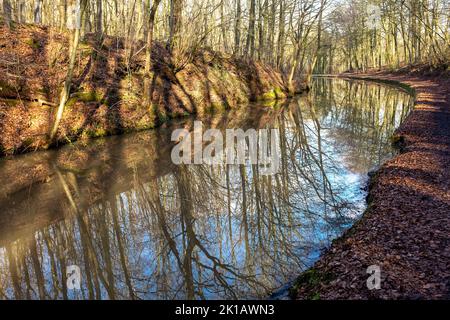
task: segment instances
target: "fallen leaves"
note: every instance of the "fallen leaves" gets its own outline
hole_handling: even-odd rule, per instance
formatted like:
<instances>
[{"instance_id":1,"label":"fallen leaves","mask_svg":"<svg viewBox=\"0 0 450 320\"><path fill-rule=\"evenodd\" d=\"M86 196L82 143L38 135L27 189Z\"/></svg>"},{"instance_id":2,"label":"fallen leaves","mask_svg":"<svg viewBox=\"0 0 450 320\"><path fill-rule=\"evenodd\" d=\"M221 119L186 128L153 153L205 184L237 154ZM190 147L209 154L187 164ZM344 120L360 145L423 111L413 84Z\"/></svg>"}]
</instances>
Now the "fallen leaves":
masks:
<instances>
[{"instance_id":1,"label":"fallen leaves","mask_svg":"<svg viewBox=\"0 0 450 320\"><path fill-rule=\"evenodd\" d=\"M428 78L417 76L381 74L379 78L401 81L416 89L417 101L415 108L398 130L398 134L404 137L405 143L402 153L382 166L378 172L376 182L371 185L370 194L371 203L362 220L347 232L340 241L335 241L331 247L313 267L318 274L331 274L334 280L320 283L314 286L298 287L297 299L309 298L314 293L325 299L450 299L450 116L450 81L449 77L437 78ZM367 277L366 268L374 263L381 267L381 290L369 290L366 285Z\"/></svg>"}]
</instances>

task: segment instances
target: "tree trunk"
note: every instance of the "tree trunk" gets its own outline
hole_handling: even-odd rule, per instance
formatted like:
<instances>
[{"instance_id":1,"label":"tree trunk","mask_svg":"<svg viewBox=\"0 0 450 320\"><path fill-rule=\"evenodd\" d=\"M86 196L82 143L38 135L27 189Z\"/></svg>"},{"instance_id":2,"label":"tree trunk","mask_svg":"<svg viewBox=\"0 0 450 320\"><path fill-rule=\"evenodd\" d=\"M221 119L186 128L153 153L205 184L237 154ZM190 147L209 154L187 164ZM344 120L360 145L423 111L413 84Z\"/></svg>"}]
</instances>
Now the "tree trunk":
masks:
<instances>
[{"instance_id":1,"label":"tree trunk","mask_svg":"<svg viewBox=\"0 0 450 320\"><path fill-rule=\"evenodd\" d=\"M11 4L9 0L3 0L2 3L2 8L4 21L8 28L11 28Z\"/></svg>"},{"instance_id":2,"label":"tree trunk","mask_svg":"<svg viewBox=\"0 0 450 320\"><path fill-rule=\"evenodd\" d=\"M96 32L100 37L103 32L102 23L103 11L102 0L97 0L97 4L96 23Z\"/></svg>"},{"instance_id":3,"label":"tree trunk","mask_svg":"<svg viewBox=\"0 0 450 320\"><path fill-rule=\"evenodd\" d=\"M169 48L173 48L178 41L179 35L180 29L181 31L182 8L183 4L183 0L170 0L170 26L169 24L170 29L168 45Z\"/></svg>"},{"instance_id":4,"label":"tree trunk","mask_svg":"<svg viewBox=\"0 0 450 320\"><path fill-rule=\"evenodd\" d=\"M151 66L152 54L151 56L153 40L154 22L157 9L161 0L154 0L149 13L147 29L146 50L145 72L144 81L144 99L146 104L149 105L151 101L150 85L150 81L151 73L150 75ZM148 9L150 6L150 0L148 0Z\"/></svg>"},{"instance_id":5,"label":"tree trunk","mask_svg":"<svg viewBox=\"0 0 450 320\"><path fill-rule=\"evenodd\" d=\"M72 82L74 68L76 57L77 50L79 42L80 36L80 27L75 25L75 30L73 31L72 42L69 65L64 86L61 91L60 100L55 119L54 124L50 133L50 143L52 143L55 137L64 111L65 105L69 97L70 93L70 89ZM82 0L80 6L81 7L80 12L83 8L86 0ZM77 1L72 0L72 4ZM79 13L82 15L82 12Z\"/></svg>"},{"instance_id":6,"label":"tree trunk","mask_svg":"<svg viewBox=\"0 0 450 320\"><path fill-rule=\"evenodd\" d=\"M16 11L17 13L17 22L21 23L25 23L25 19L24 14L25 4L23 0L19 0L16 5L17 5Z\"/></svg>"},{"instance_id":7,"label":"tree trunk","mask_svg":"<svg viewBox=\"0 0 450 320\"><path fill-rule=\"evenodd\" d=\"M42 4L43 0L36 0L34 10L34 23L37 24L41 24L42 22Z\"/></svg>"},{"instance_id":8,"label":"tree trunk","mask_svg":"<svg viewBox=\"0 0 450 320\"><path fill-rule=\"evenodd\" d=\"M326 0L322 0L321 3L319 14L317 37L317 43L314 55L312 58L312 62L309 68L306 81L308 83L310 83L311 79L313 73L318 59L321 53L321 43L322 21L322 17L324 6Z\"/></svg>"},{"instance_id":9,"label":"tree trunk","mask_svg":"<svg viewBox=\"0 0 450 320\"><path fill-rule=\"evenodd\" d=\"M237 0L236 7L236 17L235 21L234 38L234 52L235 54L239 54L240 52L240 40L241 36L240 32L241 16L241 1L239 0Z\"/></svg>"},{"instance_id":10,"label":"tree trunk","mask_svg":"<svg viewBox=\"0 0 450 320\"><path fill-rule=\"evenodd\" d=\"M281 65L284 59L284 52L285 32L285 20L284 5L284 0L281 0L280 3L279 25L279 32L277 44L277 60L276 62L277 68L281 68Z\"/></svg>"},{"instance_id":11,"label":"tree trunk","mask_svg":"<svg viewBox=\"0 0 450 320\"><path fill-rule=\"evenodd\" d=\"M229 51L228 50L228 45L226 33L226 24L228 24L229 23L225 23L224 10L224 0L221 0L220 7L221 26L222 40L223 47L222 45L222 47L225 52Z\"/></svg>"},{"instance_id":12,"label":"tree trunk","mask_svg":"<svg viewBox=\"0 0 450 320\"><path fill-rule=\"evenodd\" d=\"M59 18L60 16L59 25L60 31L62 31L64 30L66 26L67 16L67 0L63 0L59 7Z\"/></svg>"},{"instance_id":13,"label":"tree trunk","mask_svg":"<svg viewBox=\"0 0 450 320\"><path fill-rule=\"evenodd\" d=\"M254 57L255 45L255 30L256 10L256 0L250 0L250 6L249 25L249 29L247 38L246 49L246 54L250 56L252 58Z\"/></svg>"}]
</instances>

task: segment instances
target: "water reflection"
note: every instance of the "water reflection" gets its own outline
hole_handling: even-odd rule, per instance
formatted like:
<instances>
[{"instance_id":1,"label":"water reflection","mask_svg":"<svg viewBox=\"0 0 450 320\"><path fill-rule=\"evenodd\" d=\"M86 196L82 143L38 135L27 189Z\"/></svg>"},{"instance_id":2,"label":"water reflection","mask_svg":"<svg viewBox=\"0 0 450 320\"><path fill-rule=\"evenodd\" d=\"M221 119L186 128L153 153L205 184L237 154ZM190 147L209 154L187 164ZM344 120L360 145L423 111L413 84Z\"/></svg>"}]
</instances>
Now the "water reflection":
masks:
<instances>
[{"instance_id":1,"label":"water reflection","mask_svg":"<svg viewBox=\"0 0 450 320\"><path fill-rule=\"evenodd\" d=\"M350 226L364 209L364 194L361 190L368 171L393 153L388 139L412 106L412 97L394 88L364 83L339 80L317 79L312 92L283 105L267 108L254 106L203 119L205 127L226 128L278 128L281 150L281 169L277 175L263 176L255 165L236 165L210 166L204 165L174 166L170 160L172 128L183 126L191 130L194 122L190 119L157 130L97 140L85 145L79 143L54 151L34 153L0 162L0 257L0 297L23 299L156 299L260 298L266 297L316 260L321 249ZM81 268L81 290L70 290L67 286L66 266L77 265Z\"/></svg>"}]
</instances>

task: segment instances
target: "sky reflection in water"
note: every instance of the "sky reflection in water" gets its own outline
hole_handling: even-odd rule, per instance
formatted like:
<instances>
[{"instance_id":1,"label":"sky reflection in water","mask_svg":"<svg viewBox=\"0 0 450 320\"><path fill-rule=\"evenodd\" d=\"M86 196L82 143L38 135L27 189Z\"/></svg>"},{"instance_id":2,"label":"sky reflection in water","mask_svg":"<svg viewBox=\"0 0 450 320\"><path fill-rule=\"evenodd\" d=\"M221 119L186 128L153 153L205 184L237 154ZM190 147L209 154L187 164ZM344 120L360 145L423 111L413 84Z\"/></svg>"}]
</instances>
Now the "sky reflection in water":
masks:
<instances>
[{"instance_id":1,"label":"sky reflection in water","mask_svg":"<svg viewBox=\"0 0 450 320\"><path fill-rule=\"evenodd\" d=\"M297 275L316 260L321 250L353 223L365 209L365 194L363 190L368 172L393 154L389 138L411 108L413 100L409 95L395 88L354 81L316 79L311 93L273 107L251 106L202 119L205 128L275 128L279 130L282 162L280 172L272 176L261 175L256 165L211 166L203 165L174 166L170 160L170 133L177 127L193 128L193 119L186 119L156 130L96 140L85 145L78 143L55 150L25 155L0 161L0 262L0 298L57 299L159 299L264 298ZM81 269L81 291L67 289L65 270L68 265L78 265Z\"/></svg>"}]
</instances>

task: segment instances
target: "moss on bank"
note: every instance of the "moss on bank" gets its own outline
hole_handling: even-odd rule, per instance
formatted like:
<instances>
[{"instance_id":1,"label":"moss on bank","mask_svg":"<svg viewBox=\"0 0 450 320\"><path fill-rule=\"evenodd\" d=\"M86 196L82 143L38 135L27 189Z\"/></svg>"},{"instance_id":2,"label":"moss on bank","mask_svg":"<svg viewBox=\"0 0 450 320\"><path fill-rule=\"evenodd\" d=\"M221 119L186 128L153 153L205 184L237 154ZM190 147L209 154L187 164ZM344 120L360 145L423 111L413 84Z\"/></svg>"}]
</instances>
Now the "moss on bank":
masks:
<instances>
[{"instance_id":1,"label":"moss on bank","mask_svg":"<svg viewBox=\"0 0 450 320\"><path fill-rule=\"evenodd\" d=\"M307 300L320 300L320 293L316 290L318 286L322 283L328 283L334 279L334 276L330 273L326 272L322 272L314 268L310 268L299 276L295 281L293 286L289 289L289 295L292 299L296 298L299 288L307 289L308 293Z\"/></svg>"}]
</instances>

